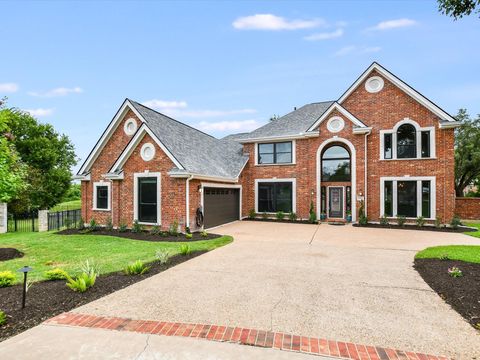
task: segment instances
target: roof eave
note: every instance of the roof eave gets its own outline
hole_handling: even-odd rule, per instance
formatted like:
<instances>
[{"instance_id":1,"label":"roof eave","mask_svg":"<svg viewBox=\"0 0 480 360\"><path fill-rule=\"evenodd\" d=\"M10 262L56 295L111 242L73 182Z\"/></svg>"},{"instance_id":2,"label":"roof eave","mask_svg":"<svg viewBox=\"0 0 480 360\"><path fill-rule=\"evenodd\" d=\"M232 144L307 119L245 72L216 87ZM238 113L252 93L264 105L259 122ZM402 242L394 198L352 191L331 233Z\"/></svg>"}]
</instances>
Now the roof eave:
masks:
<instances>
[{"instance_id":1,"label":"roof eave","mask_svg":"<svg viewBox=\"0 0 480 360\"><path fill-rule=\"evenodd\" d=\"M272 136L264 137L250 138L238 140L238 142L242 143L252 143L266 141L274 141L289 140L307 138L314 137L318 137L320 132L316 131L308 131L310 132L297 133L299 134L286 135Z\"/></svg>"},{"instance_id":2,"label":"roof eave","mask_svg":"<svg viewBox=\"0 0 480 360\"><path fill-rule=\"evenodd\" d=\"M221 182L236 183L238 182L238 178L234 178L217 176L213 176L195 173L189 172L179 173L169 171L168 175L173 178L189 178L194 179L207 180Z\"/></svg>"},{"instance_id":3,"label":"roof eave","mask_svg":"<svg viewBox=\"0 0 480 360\"><path fill-rule=\"evenodd\" d=\"M462 124L462 122L458 121L453 122L449 121L450 122L443 122L439 123L439 128L442 129L448 129L457 128L461 126Z\"/></svg>"}]
</instances>

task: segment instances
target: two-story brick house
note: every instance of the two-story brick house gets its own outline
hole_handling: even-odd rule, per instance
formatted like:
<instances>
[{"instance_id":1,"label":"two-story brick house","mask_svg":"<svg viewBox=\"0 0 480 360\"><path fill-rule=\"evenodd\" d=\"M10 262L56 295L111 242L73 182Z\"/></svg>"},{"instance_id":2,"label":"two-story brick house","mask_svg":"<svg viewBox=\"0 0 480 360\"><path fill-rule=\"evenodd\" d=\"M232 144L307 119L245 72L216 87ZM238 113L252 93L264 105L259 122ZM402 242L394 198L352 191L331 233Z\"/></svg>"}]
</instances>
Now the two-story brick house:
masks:
<instances>
[{"instance_id":1,"label":"two-story brick house","mask_svg":"<svg viewBox=\"0 0 480 360\"><path fill-rule=\"evenodd\" d=\"M115 227L124 222L129 225L135 220L148 225L159 224L166 229L174 220L195 230L199 209L204 214L205 228L244 218L253 209L258 213L295 212L299 218L308 218L312 200L318 217L323 213L329 219L344 219L348 213L357 222L360 203L371 222L382 216L393 217L401 215L414 219L420 216L430 220L440 217L444 222L452 219L455 205L454 180L454 128L460 124L450 115L377 63L373 63L338 100L308 104L253 131L217 139L128 99L122 105L82 166L77 176L82 182L82 215L86 222L93 218L102 225L111 217Z\"/></svg>"}]
</instances>

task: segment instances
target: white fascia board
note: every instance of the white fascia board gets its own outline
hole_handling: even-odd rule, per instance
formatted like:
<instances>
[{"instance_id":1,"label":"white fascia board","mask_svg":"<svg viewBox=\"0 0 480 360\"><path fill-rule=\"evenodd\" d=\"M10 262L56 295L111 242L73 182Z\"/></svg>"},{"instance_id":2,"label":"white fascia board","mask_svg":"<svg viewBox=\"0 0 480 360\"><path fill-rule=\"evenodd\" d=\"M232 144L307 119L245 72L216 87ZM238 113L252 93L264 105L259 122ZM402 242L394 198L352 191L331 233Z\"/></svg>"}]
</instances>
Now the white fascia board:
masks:
<instances>
[{"instance_id":1,"label":"white fascia board","mask_svg":"<svg viewBox=\"0 0 480 360\"><path fill-rule=\"evenodd\" d=\"M242 144L247 143L248 143L275 141L291 140L298 139L314 137L318 137L320 132L316 131L312 131L310 132L305 132L297 134L292 135L278 136L260 137L254 138L249 138L238 140L238 142Z\"/></svg>"},{"instance_id":2,"label":"white fascia board","mask_svg":"<svg viewBox=\"0 0 480 360\"><path fill-rule=\"evenodd\" d=\"M89 181L91 180L91 176L89 172L88 174L82 175L76 175L72 176L72 179L75 180L85 181Z\"/></svg>"},{"instance_id":3,"label":"white fascia board","mask_svg":"<svg viewBox=\"0 0 480 360\"><path fill-rule=\"evenodd\" d=\"M205 180L221 182L236 183L238 182L238 178L231 178L223 177L211 176L187 172L189 173L168 173L169 176L173 178L187 178L191 177L192 179Z\"/></svg>"},{"instance_id":4,"label":"white fascia board","mask_svg":"<svg viewBox=\"0 0 480 360\"><path fill-rule=\"evenodd\" d=\"M104 178L110 180L123 180L124 178L124 173L123 171L120 173L108 173L103 175Z\"/></svg>"},{"instance_id":5,"label":"white fascia board","mask_svg":"<svg viewBox=\"0 0 480 360\"><path fill-rule=\"evenodd\" d=\"M461 126L463 122L457 121L454 122L449 122L439 123L439 128L442 129L448 129L457 128Z\"/></svg>"},{"instance_id":6,"label":"white fascia board","mask_svg":"<svg viewBox=\"0 0 480 360\"><path fill-rule=\"evenodd\" d=\"M356 134L368 134L372 131L372 127L367 127L355 128L354 126L353 131L353 133Z\"/></svg>"},{"instance_id":7,"label":"white fascia board","mask_svg":"<svg viewBox=\"0 0 480 360\"><path fill-rule=\"evenodd\" d=\"M344 108L338 103L334 101L329 107L321 116L307 131L312 131L320 125L324 120L328 118L330 114L333 110L337 110L339 112L349 120L355 125L361 128L366 128L366 125L352 114Z\"/></svg>"},{"instance_id":8,"label":"white fascia board","mask_svg":"<svg viewBox=\"0 0 480 360\"><path fill-rule=\"evenodd\" d=\"M85 173L89 171L92 165L111 136L118 126L118 125L128 111L128 110L132 110L142 123L145 123L145 121L139 112L135 108L127 98L121 106L115 115L89 155L79 170L77 174L80 175Z\"/></svg>"},{"instance_id":9,"label":"white fascia board","mask_svg":"<svg viewBox=\"0 0 480 360\"><path fill-rule=\"evenodd\" d=\"M341 104L369 75L374 69L403 91L413 98L443 120L446 120L452 122L456 121L451 115L447 113L431 101L397 77L379 64L374 61L367 69L347 90L340 98L337 102Z\"/></svg>"},{"instance_id":10,"label":"white fascia board","mask_svg":"<svg viewBox=\"0 0 480 360\"><path fill-rule=\"evenodd\" d=\"M123 165L130 156L133 151L138 145L145 135L145 134L149 134L152 138L162 150L178 168L184 170L184 168L165 146L148 127L144 122L141 127L137 131L135 135L131 140L120 156L109 171L109 173L115 173L121 170Z\"/></svg>"}]
</instances>

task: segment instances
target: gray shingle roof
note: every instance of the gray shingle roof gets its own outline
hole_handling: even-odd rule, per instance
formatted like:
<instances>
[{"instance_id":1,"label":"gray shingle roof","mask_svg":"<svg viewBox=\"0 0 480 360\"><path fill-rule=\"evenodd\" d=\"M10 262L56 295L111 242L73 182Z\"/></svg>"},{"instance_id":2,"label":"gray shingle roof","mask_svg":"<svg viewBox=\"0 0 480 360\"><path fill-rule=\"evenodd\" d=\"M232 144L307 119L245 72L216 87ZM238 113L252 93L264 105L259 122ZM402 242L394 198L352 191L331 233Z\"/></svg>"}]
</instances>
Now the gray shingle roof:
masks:
<instances>
[{"instance_id":1,"label":"gray shingle roof","mask_svg":"<svg viewBox=\"0 0 480 360\"><path fill-rule=\"evenodd\" d=\"M298 109L270 122L267 124L247 134L248 136L242 137L251 139L255 138L272 137L295 135L306 132L311 125L322 115L333 102L334 101L328 101L324 102L313 103L302 106Z\"/></svg>"},{"instance_id":2,"label":"gray shingle roof","mask_svg":"<svg viewBox=\"0 0 480 360\"><path fill-rule=\"evenodd\" d=\"M188 172L204 175L231 178L236 178L248 159L243 153L242 145L234 141L226 139L217 139L211 136L169 117L144 106L134 101L130 100L131 103L142 116L150 129L178 161ZM178 169L172 169L172 172L183 172Z\"/></svg>"},{"instance_id":3,"label":"gray shingle roof","mask_svg":"<svg viewBox=\"0 0 480 360\"><path fill-rule=\"evenodd\" d=\"M249 137L250 133L248 132L242 132L244 133L240 133L232 134L228 135L222 138L222 140L230 140L237 141L241 139Z\"/></svg>"}]
</instances>

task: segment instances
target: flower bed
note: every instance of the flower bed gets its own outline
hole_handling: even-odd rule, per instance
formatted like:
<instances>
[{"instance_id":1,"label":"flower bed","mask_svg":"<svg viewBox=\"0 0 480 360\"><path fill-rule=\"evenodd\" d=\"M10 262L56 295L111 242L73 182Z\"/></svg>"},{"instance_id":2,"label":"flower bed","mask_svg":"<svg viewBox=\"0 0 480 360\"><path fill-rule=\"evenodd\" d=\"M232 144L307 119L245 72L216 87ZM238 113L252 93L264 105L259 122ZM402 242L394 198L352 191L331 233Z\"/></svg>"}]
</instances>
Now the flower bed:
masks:
<instances>
[{"instance_id":1,"label":"flower bed","mask_svg":"<svg viewBox=\"0 0 480 360\"><path fill-rule=\"evenodd\" d=\"M377 228L390 229L413 230L427 231L444 232L473 232L478 230L473 228L464 226L460 226L456 229L449 227L437 227L430 225L418 226L414 224L405 224L402 226L395 224L384 225L377 223L369 223L364 225L357 224L353 224L354 227L362 227Z\"/></svg>"}]
</instances>

